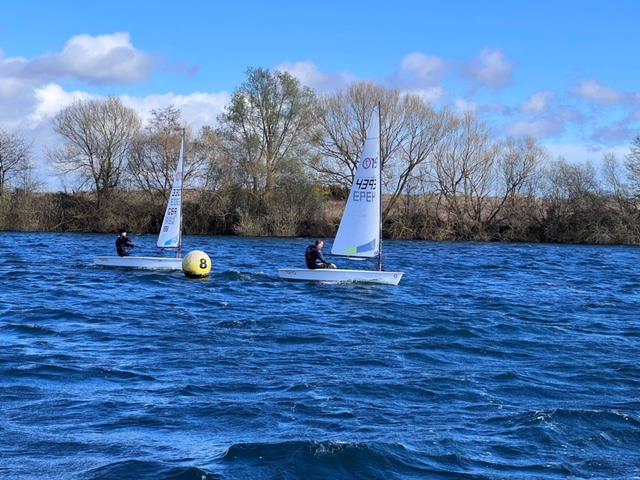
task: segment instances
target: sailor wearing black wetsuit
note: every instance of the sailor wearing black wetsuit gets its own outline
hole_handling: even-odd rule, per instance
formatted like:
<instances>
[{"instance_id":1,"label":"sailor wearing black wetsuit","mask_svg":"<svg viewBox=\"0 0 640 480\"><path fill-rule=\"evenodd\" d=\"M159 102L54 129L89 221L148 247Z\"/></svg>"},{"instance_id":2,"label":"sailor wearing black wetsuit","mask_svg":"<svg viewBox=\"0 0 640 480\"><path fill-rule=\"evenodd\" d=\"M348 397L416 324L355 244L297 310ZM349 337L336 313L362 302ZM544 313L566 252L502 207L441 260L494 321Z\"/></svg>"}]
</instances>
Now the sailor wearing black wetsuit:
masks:
<instances>
[{"instance_id":1,"label":"sailor wearing black wetsuit","mask_svg":"<svg viewBox=\"0 0 640 480\"><path fill-rule=\"evenodd\" d=\"M122 231L117 238L115 243L118 256L128 256L129 254L127 248L133 248L135 244L128 239L126 231Z\"/></svg>"},{"instance_id":2,"label":"sailor wearing black wetsuit","mask_svg":"<svg viewBox=\"0 0 640 480\"><path fill-rule=\"evenodd\" d=\"M307 268L312 269L317 269L336 268L334 265L326 261L322 253L322 249L325 243L321 240L317 240L314 245L309 245L306 250L305 257Z\"/></svg>"}]
</instances>

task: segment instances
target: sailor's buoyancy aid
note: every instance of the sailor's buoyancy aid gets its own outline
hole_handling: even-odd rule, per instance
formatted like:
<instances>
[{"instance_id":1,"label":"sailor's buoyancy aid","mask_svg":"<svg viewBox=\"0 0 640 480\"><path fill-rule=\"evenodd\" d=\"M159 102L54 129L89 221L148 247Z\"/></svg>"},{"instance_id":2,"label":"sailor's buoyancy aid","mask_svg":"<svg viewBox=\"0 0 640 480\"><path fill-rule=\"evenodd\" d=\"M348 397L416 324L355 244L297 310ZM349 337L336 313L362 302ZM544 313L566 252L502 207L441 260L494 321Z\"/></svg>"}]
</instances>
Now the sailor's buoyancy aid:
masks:
<instances>
[{"instance_id":1,"label":"sailor's buoyancy aid","mask_svg":"<svg viewBox=\"0 0 640 480\"><path fill-rule=\"evenodd\" d=\"M318 258L317 254L317 250L315 245L310 245L306 248L305 255L305 259L307 268L313 269L317 268L316 261L317 257Z\"/></svg>"}]
</instances>

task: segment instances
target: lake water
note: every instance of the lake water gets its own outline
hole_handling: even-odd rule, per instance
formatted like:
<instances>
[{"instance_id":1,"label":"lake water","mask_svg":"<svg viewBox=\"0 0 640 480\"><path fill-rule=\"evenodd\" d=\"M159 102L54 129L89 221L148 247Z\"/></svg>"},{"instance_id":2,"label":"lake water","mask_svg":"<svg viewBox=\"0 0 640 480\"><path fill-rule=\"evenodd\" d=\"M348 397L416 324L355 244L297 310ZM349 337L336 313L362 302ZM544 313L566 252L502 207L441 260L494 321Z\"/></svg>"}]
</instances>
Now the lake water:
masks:
<instances>
[{"instance_id":1,"label":"lake water","mask_svg":"<svg viewBox=\"0 0 640 480\"><path fill-rule=\"evenodd\" d=\"M92 267L93 254L113 254L114 235L0 233L0 479L279 479L351 478L376 479L461 478L621 478L640 478L640 249L617 247L411 242L385 242L385 269L406 272L399 286L281 282L276 269L281 266L302 266L306 239L252 239L186 236L186 250L204 249L215 262L211 278L193 281L180 274ZM154 254L155 236L134 236L139 254ZM339 266L357 268L362 265L341 260Z\"/></svg>"}]
</instances>

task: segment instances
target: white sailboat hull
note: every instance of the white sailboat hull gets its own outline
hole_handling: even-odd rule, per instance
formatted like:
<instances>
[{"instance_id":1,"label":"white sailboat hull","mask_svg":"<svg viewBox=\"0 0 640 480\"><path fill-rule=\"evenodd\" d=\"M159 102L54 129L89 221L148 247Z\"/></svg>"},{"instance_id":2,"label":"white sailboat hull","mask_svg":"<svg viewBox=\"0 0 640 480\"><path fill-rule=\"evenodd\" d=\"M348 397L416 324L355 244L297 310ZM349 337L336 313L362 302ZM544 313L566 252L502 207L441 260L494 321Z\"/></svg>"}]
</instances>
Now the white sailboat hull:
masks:
<instances>
[{"instance_id":1,"label":"white sailboat hull","mask_svg":"<svg viewBox=\"0 0 640 480\"><path fill-rule=\"evenodd\" d=\"M112 267L140 269L163 270L178 271L182 270L182 258L156 257L145 257L127 256L123 257L117 256L99 256L94 258L94 265Z\"/></svg>"},{"instance_id":2,"label":"white sailboat hull","mask_svg":"<svg viewBox=\"0 0 640 480\"><path fill-rule=\"evenodd\" d=\"M395 272L364 270L330 269L313 269L291 268L283 268L278 270L280 278L296 280L331 282L355 282L374 283L390 285L398 285L403 275L403 272Z\"/></svg>"}]
</instances>

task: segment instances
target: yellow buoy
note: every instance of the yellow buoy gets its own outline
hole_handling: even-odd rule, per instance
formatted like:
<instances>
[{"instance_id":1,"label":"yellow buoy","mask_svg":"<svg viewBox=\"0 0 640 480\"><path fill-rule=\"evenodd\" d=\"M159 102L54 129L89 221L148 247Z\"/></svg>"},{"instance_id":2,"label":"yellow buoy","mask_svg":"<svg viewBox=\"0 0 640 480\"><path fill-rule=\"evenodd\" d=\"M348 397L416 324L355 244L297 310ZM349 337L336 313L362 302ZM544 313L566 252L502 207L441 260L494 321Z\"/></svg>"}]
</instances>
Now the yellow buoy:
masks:
<instances>
[{"instance_id":1,"label":"yellow buoy","mask_svg":"<svg viewBox=\"0 0 640 480\"><path fill-rule=\"evenodd\" d=\"M188 253L184 258L182 262L182 269L185 275L190 278L201 278L209 275L212 267L212 263L208 255L202 251L196 250Z\"/></svg>"}]
</instances>

